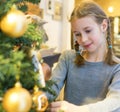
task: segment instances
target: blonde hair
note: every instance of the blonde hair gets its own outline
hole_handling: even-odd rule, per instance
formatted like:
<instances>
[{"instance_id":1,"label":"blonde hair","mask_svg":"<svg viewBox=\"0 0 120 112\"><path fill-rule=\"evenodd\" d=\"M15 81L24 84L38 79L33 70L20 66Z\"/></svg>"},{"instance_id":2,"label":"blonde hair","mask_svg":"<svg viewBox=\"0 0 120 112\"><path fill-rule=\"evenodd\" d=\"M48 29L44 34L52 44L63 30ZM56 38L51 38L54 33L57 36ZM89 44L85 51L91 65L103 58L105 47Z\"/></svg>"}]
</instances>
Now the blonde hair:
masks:
<instances>
[{"instance_id":1,"label":"blonde hair","mask_svg":"<svg viewBox=\"0 0 120 112\"><path fill-rule=\"evenodd\" d=\"M107 16L103 10L98 4L93 1L87 0L88 1L84 1L86 0L82 1L79 5L75 7L71 15L70 22L75 18L81 18L86 16L90 16L95 18L95 21L99 24L101 24L105 18L107 20L108 24L107 32L106 41L108 48L108 50L104 61L106 61L104 62L110 65L112 65L118 63L114 60L113 56L114 57L112 45L111 30L110 20ZM75 45L76 55L75 63L78 67L79 66L84 64L84 60L80 54L77 52L79 52L78 49L79 51L78 47L79 45L76 41Z\"/></svg>"}]
</instances>

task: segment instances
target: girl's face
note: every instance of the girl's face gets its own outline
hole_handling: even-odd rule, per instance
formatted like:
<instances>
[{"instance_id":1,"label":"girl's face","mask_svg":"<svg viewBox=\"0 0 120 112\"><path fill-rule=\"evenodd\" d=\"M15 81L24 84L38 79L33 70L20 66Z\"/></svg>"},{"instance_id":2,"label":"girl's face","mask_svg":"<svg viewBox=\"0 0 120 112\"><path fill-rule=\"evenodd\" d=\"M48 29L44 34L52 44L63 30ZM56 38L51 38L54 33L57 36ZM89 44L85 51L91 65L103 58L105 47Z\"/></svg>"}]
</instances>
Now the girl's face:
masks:
<instances>
[{"instance_id":1,"label":"girl's face","mask_svg":"<svg viewBox=\"0 0 120 112\"><path fill-rule=\"evenodd\" d=\"M102 20L104 21L100 24L97 23L93 17L86 16L88 17L85 17L78 19L77 18L73 20L72 20L71 24L72 28L73 35L74 33L75 38L79 44L80 45L87 51L90 53L97 52L99 51L97 50L102 50L106 48L106 40L105 33L106 35L107 24L106 20Z\"/></svg>"}]
</instances>

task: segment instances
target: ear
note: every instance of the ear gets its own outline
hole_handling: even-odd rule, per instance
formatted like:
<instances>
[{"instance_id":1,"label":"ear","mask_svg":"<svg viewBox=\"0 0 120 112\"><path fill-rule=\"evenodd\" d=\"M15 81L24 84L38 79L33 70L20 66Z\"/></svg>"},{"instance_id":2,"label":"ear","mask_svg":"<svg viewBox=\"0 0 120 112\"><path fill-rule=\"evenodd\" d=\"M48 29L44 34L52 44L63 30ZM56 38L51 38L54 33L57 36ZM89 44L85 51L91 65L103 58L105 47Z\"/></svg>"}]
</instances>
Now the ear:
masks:
<instances>
[{"instance_id":1,"label":"ear","mask_svg":"<svg viewBox=\"0 0 120 112\"><path fill-rule=\"evenodd\" d=\"M107 29L108 27L108 24L107 19L104 19L101 25L101 29L104 33Z\"/></svg>"}]
</instances>

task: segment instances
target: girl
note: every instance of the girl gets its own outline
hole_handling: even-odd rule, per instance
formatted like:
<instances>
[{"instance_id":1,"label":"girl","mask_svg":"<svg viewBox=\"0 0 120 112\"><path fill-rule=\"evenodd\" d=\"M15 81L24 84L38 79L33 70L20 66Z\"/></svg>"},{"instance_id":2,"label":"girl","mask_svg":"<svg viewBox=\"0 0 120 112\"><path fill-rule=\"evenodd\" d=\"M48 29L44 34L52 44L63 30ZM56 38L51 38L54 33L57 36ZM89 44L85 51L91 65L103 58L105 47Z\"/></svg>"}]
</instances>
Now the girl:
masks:
<instances>
[{"instance_id":1,"label":"girl","mask_svg":"<svg viewBox=\"0 0 120 112\"><path fill-rule=\"evenodd\" d=\"M75 8L71 16L70 23L71 21L72 31L73 33L76 41L75 48L76 51L72 50L70 51L66 51L62 54L56 67L52 73L52 75L51 79L55 81L56 81L56 83L53 87L53 88L58 95L60 91L64 84L65 84L64 96L64 100L62 101L52 102L49 107L50 111L53 112L120 112L120 64L118 64L119 60L114 56L112 48L112 45L110 33L110 21L109 19L101 8L101 7L92 1L84 1L86 2L81 2L81 4ZM49 99L53 99L55 97L50 95L47 94L47 95ZM81 53L80 48L82 48L82 52Z\"/></svg>"}]
</instances>

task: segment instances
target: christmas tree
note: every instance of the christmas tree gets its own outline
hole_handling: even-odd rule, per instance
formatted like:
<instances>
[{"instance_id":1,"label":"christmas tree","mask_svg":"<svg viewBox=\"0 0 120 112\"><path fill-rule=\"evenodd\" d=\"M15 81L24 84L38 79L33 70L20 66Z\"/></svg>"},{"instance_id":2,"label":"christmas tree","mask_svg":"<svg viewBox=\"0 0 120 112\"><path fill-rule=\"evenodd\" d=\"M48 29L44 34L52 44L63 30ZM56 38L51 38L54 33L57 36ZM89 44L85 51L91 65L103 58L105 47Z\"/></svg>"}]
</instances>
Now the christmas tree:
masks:
<instances>
[{"instance_id":1,"label":"christmas tree","mask_svg":"<svg viewBox=\"0 0 120 112\"><path fill-rule=\"evenodd\" d=\"M13 89L15 84L15 87L19 87L23 89L24 87L31 95L34 92L38 93L37 96L42 93L40 90L45 91L47 91L54 95L55 95L55 92L50 89L52 88L50 88L54 82L50 80L45 82L45 84L43 88L43 83L41 82L40 75L44 73L38 70L39 65L41 65L42 57L37 55L36 51L40 49L40 45L45 41L44 34L45 34L44 30L40 29L40 24L36 19L31 22L26 21L26 16L28 19L30 18L29 13L28 8L28 4L39 5L40 1L41 0L9 0L11 1L5 0L1 0L0 3L0 112L5 112L5 109L4 109L2 104L4 100L4 96L7 91L11 88ZM35 112L38 105L38 104L32 101L29 111L34 112ZM14 88L14 92L19 93L20 90L17 91L16 92ZM12 19L10 19L11 14L12 15L14 15L14 17L12 16ZM12 103L7 101L4 103ZM38 109L39 111L42 109ZM37 67L36 65L37 62ZM7 97L8 98L9 94ZM37 97L36 100L38 99Z\"/></svg>"}]
</instances>

